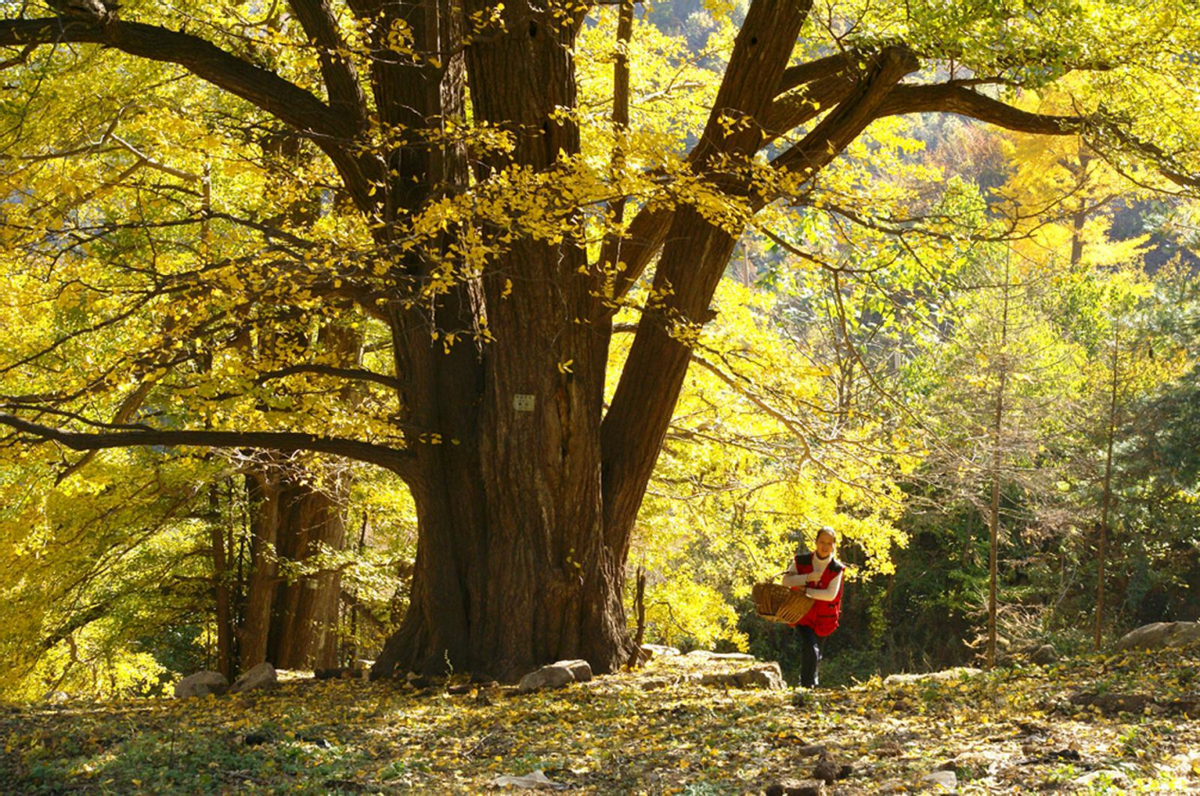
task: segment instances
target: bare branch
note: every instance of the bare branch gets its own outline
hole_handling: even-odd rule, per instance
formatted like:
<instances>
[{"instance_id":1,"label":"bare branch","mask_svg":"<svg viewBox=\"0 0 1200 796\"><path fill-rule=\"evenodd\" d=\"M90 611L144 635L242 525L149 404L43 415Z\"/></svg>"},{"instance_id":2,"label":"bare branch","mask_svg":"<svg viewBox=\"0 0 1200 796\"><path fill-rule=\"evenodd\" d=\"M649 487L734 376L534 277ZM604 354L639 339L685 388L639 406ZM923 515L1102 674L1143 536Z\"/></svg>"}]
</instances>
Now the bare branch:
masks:
<instances>
[{"instance_id":1,"label":"bare branch","mask_svg":"<svg viewBox=\"0 0 1200 796\"><path fill-rule=\"evenodd\" d=\"M37 44L29 44L24 47L19 54L0 63L0 71L19 65L24 64L32 53L36 48Z\"/></svg>"},{"instance_id":2,"label":"bare branch","mask_svg":"<svg viewBox=\"0 0 1200 796\"><path fill-rule=\"evenodd\" d=\"M155 384L153 381L144 381L131 393L123 400L114 417L113 424L126 424L148 396ZM78 460L70 465L56 476L55 484L58 485L89 463L94 457L97 451L93 449L88 451Z\"/></svg>"}]
</instances>

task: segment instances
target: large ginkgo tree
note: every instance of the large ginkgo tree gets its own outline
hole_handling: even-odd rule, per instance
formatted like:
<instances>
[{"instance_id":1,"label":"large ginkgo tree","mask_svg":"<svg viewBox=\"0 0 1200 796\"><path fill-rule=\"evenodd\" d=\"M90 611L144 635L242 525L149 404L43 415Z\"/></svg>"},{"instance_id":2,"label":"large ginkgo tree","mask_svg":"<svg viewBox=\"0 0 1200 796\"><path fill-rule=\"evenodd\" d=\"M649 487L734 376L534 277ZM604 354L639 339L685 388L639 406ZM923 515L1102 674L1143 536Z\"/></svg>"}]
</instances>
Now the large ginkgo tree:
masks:
<instances>
[{"instance_id":1,"label":"large ginkgo tree","mask_svg":"<svg viewBox=\"0 0 1200 796\"><path fill-rule=\"evenodd\" d=\"M3 262L9 296L0 359L9 451L57 463L62 447L82 451L127 446L197 446L348 457L387 468L406 482L417 504L419 540L408 614L374 671L464 669L509 679L542 662L579 657L608 672L634 657L621 595L634 524L716 287L742 232L828 207L868 225L918 225L898 207L875 213L854 198L869 187L869 168L838 174L839 162L873 122L906 114L951 112L1024 133L1082 137L1089 150L1121 167L1148 161L1165 191L1195 188L1199 29L1184 0L892 4L766 0L709 9L718 30L696 56L642 46L654 36L639 7L582 0L288 0L276 3L53 0L43 5L5 0L0 28L3 68ZM607 373L614 314L636 300L640 322L620 373ZM1035 91L1069 76L1072 113L1037 113ZM608 36L611 62L598 69L582 42ZM609 76L584 102L580 75Z\"/></svg>"}]
</instances>

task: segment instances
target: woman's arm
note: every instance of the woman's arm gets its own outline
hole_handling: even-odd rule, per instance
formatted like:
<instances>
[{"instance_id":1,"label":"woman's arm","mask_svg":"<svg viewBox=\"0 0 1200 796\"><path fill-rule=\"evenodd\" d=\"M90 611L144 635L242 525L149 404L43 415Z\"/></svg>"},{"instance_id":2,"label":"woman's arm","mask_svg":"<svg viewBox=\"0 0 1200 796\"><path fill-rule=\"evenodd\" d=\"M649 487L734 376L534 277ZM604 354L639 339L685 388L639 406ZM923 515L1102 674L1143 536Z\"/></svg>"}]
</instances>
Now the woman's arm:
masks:
<instances>
[{"instance_id":1,"label":"woman's arm","mask_svg":"<svg viewBox=\"0 0 1200 796\"><path fill-rule=\"evenodd\" d=\"M841 585L842 577L842 573L839 572L824 589L807 588L805 592L807 596L816 600L827 601L833 600L836 596Z\"/></svg>"},{"instance_id":2,"label":"woman's arm","mask_svg":"<svg viewBox=\"0 0 1200 796\"><path fill-rule=\"evenodd\" d=\"M801 588L805 586L807 582L807 575L798 574L796 570L796 563L794 557L788 568L783 574L782 581L782 585L792 588Z\"/></svg>"}]
</instances>

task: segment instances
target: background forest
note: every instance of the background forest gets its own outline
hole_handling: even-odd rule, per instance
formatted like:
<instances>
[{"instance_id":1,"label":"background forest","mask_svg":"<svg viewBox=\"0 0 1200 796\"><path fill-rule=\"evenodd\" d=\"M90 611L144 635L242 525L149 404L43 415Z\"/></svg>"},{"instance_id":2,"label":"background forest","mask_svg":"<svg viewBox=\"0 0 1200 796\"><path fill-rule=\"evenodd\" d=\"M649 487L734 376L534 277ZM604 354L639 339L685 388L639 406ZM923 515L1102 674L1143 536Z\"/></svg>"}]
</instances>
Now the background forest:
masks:
<instances>
[{"instance_id":1,"label":"background forest","mask_svg":"<svg viewBox=\"0 0 1200 796\"><path fill-rule=\"evenodd\" d=\"M1083 137L1017 134L947 114L888 117L871 125L793 206L767 206L741 238L716 296L716 317L693 339L692 365L632 538L625 600L632 634L644 642L751 653L797 667L792 635L755 617L749 594L754 582L774 578L824 524L841 532L840 557L850 565L840 631L827 642L823 681L831 685L893 672L931 670L981 660L988 632L989 539L996 538L998 652L1050 641L1061 652L1085 651L1143 623L1198 618L1200 578L1200 231L1194 199L1165 189L1147 166L1100 157ZM15 413L30 396L94 391L93 360L136 349L140 387L83 401L98 416L172 429L197 412L214 427L251 415L270 428L359 429L386 415L388 329L365 313L344 324L325 323L316 302L287 335L262 332L235 339L245 291L269 306L273 282L233 270L217 273L203 295L181 295L165 325L136 300L137 269L102 269L135 251L165 265L219 250L234 260L246 237L301 224L337 244L357 234L334 213L321 160L261 131L224 99L197 113L189 93L211 91L135 61L50 53L35 57L88 60L76 97L56 85L35 92L39 69L21 71L26 100L0 106L0 178L7 196L0 252L6 290L0 306L0 411ZM24 444L16 430L0 439L0 699L25 701L56 691L93 698L160 693L180 675L204 668L236 673L244 656L264 655L281 668L326 668L374 658L404 616L414 567L417 516L406 486L388 470L331 456L155 446L84 453ZM685 0L639 6L630 43L633 127L644 131L630 150L661 169L699 135L745 7ZM617 9L606 6L579 34L580 108L601 115L611 95ZM654 302L646 276L616 318L611 358L623 361L642 307ZM1022 91L1015 101L1032 112L1068 113L1073 98L1049 78L1044 91ZM46 212L61 218L65 253L49 258L26 235ZM141 213L146 228L106 228L106 202ZM333 390L320 377L353 371L375 373L377 383ZM193 331L230 333L229 350L213 352L188 342ZM178 206L203 202L205 224L174 231ZM298 250L307 244L271 233L273 246Z\"/></svg>"}]
</instances>

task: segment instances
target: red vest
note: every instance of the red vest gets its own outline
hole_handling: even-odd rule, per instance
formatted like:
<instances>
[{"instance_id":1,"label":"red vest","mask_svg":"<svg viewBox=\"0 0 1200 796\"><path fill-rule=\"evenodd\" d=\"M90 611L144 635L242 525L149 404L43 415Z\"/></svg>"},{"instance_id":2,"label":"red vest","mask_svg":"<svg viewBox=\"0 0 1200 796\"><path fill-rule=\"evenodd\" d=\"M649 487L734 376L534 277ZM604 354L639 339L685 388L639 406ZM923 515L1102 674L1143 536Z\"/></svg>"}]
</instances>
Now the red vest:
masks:
<instances>
[{"instance_id":1,"label":"red vest","mask_svg":"<svg viewBox=\"0 0 1200 796\"><path fill-rule=\"evenodd\" d=\"M823 637L831 634L837 628L840 616L840 605L844 583L839 583L838 591L832 600L814 600L814 606L794 626L807 626L813 628L817 636ZM831 558L820 578L813 586L818 589L827 588L834 578L844 570L843 565L834 558ZM797 574L805 575L813 572L814 568L812 564L813 554L809 553L795 556L795 561ZM798 590L799 586L792 589Z\"/></svg>"}]
</instances>

